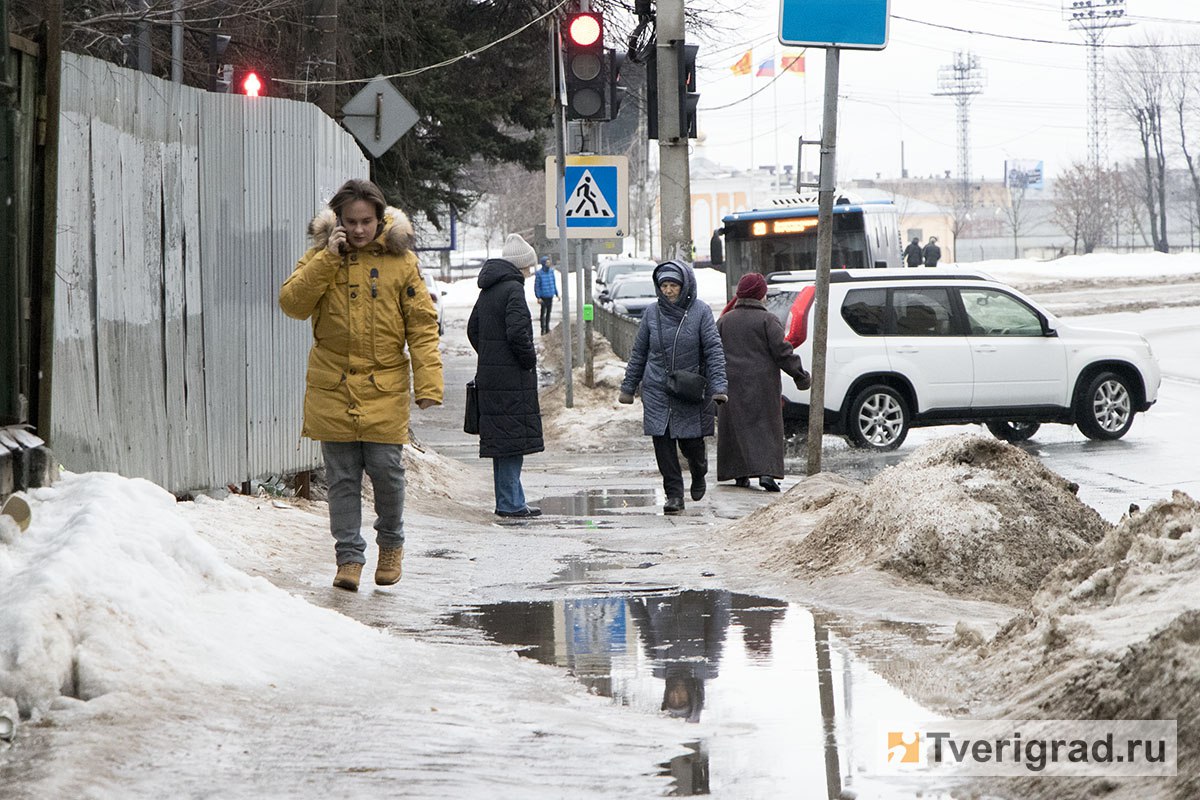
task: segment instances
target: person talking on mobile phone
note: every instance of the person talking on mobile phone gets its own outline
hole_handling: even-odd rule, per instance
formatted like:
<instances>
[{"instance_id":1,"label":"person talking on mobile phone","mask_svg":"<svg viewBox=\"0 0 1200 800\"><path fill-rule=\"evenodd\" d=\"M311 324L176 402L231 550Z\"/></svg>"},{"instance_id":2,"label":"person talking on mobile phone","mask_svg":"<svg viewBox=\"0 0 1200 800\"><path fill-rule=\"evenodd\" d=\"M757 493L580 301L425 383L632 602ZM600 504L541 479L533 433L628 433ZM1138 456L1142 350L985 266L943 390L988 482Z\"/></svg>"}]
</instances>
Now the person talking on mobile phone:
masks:
<instances>
[{"instance_id":1,"label":"person talking on mobile phone","mask_svg":"<svg viewBox=\"0 0 1200 800\"><path fill-rule=\"evenodd\" d=\"M404 540L405 470L402 457L403 445L409 442L410 393L421 410L443 403L444 382L439 345L437 313L418 268L412 226L404 212L387 206L382 191L372 181L349 179L308 226L311 245L280 290L279 305L286 315L312 323L314 340L308 360L302 435L321 443L327 478L329 511L337 568L333 586L357 592L367 547L362 535L361 483L364 471L371 478L377 518L374 524L379 554L375 576L376 585L392 585L400 580Z\"/></svg>"}]
</instances>

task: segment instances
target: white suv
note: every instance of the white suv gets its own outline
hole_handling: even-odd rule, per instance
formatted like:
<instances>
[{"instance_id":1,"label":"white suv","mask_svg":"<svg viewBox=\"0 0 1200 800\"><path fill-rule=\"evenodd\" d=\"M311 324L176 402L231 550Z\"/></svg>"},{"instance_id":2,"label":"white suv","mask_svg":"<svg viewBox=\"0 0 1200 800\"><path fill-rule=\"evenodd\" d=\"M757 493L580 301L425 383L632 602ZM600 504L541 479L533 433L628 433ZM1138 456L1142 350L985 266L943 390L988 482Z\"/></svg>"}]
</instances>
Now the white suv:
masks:
<instances>
[{"instance_id":1,"label":"white suv","mask_svg":"<svg viewBox=\"0 0 1200 800\"><path fill-rule=\"evenodd\" d=\"M895 449L903 442L910 427L983 422L996 437L1015 443L1032 437L1042 423L1075 424L1089 439L1116 440L1128 432L1136 412L1146 411L1156 400L1161 374L1146 338L1134 333L1077 328L1063 323L1019 292L981 272L965 270L862 269L835 271L831 274L825 396L827 430L845 435L853 446L881 450ZM767 305L783 322L788 336L808 367L812 362L814 273L772 273ZM810 392L793 390L785 379L784 416L789 432L806 428Z\"/></svg>"}]
</instances>

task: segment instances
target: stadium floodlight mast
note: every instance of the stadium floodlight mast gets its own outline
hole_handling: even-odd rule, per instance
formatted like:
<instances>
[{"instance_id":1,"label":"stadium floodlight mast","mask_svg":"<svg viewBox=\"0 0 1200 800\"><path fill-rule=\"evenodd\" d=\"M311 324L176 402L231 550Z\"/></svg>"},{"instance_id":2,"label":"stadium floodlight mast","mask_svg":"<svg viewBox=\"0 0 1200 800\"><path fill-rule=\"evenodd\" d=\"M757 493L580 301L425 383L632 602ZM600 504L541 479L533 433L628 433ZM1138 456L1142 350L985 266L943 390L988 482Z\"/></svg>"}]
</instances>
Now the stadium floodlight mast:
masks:
<instances>
[{"instance_id":1,"label":"stadium floodlight mast","mask_svg":"<svg viewBox=\"0 0 1200 800\"><path fill-rule=\"evenodd\" d=\"M1107 162L1107 122L1103 107L1104 99L1104 59L1103 42L1109 30L1116 27L1126 27L1134 24L1126 18L1126 0L1063 0L1062 12L1071 30L1082 32L1087 46L1087 64L1089 87L1088 110L1088 151L1089 165L1097 170Z\"/></svg>"},{"instance_id":2,"label":"stadium floodlight mast","mask_svg":"<svg viewBox=\"0 0 1200 800\"><path fill-rule=\"evenodd\" d=\"M954 97L957 109L958 135L958 176L960 180L961 204L965 208L970 206L970 182L971 178L969 124L969 108L972 97L981 93L986 85L986 75L977 56L969 52L957 51L953 63L938 68L938 91L933 95Z\"/></svg>"}]
</instances>

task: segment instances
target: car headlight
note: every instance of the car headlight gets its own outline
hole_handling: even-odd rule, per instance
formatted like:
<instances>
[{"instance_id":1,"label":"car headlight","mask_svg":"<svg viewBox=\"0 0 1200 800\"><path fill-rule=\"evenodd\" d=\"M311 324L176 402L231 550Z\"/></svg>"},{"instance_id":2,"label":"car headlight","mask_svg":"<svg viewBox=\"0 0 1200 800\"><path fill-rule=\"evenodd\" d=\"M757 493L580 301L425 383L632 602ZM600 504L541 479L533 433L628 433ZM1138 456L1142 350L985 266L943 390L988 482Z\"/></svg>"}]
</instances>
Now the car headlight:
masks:
<instances>
[{"instance_id":1,"label":"car headlight","mask_svg":"<svg viewBox=\"0 0 1200 800\"><path fill-rule=\"evenodd\" d=\"M1150 357L1154 358L1154 354L1150 343L1148 339L1143 335L1139 335Z\"/></svg>"},{"instance_id":2,"label":"car headlight","mask_svg":"<svg viewBox=\"0 0 1200 800\"><path fill-rule=\"evenodd\" d=\"M615 311L622 314L628 314L628 308L626 305L619 303L615 303L614 306Z\"/></svg>"}]
</instances>

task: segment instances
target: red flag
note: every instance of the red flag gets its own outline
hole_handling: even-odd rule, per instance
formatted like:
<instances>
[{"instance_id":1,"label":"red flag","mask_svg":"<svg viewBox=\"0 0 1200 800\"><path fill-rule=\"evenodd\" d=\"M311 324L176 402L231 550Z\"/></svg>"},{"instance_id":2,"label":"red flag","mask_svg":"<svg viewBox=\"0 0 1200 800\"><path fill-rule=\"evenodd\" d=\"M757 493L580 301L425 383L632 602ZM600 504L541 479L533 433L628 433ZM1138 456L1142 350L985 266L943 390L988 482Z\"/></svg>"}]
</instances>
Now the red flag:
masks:
<instances>
[{"instance_id":1,"label":"red flag","mask_svg":"<svg viewBox=\"0 0 1200 800\"><path fill-rule=\"evenodd\" d=\"M798 75L805 75L805 61L804 50L789 52L785 51L782 57L782 69L784 73L790 73Z\"/></svg>"},{"instance_id":2,"label":"red flag","mask_svg":"<svg viewBox=\"0 0 1200 800\"><path fill-rule=\"evenodd\" d=\"M735 76L741 76L750 75L752 68L752 50L747 50L731 68L731 70Z\"/></svg>"}]
</instances>

